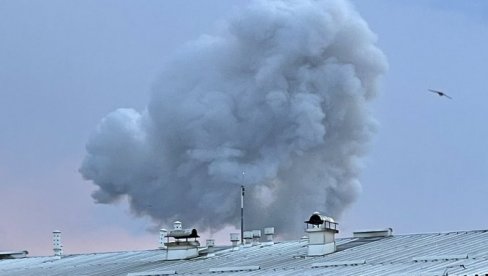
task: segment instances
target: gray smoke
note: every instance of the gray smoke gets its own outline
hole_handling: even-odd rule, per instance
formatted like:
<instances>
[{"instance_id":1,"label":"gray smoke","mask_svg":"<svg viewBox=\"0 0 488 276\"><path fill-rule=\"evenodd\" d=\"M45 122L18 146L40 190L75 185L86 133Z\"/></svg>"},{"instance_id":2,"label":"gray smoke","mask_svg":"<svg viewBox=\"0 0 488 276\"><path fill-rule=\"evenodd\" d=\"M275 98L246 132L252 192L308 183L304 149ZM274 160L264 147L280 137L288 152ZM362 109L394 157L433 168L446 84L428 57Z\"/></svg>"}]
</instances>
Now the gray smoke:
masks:
<instances>
[{"instance_id":1,"label":"gray smoke","mask_svg":"<svg viewBox=\"0 0 488 276\"><path fill-rule=\"evenodd\" d=\"M376 38L349 2L334 0L275 0L257 2L229 20L221 32L215 35L205 35L184 47L167 65L153 92L147 109L141 112L130 109L117 109L102 120L87 145L87 154L80 170L85 179L93 181L99 188L92 196L99 203L110 203L127 196L134 214L151 216L157 223L170 223L175 219L182 220L186 225L214 231L226 225L239 225L240 185L246 184L246 228L276 226L279 232L294 235L302 231L304 219L317 209L337 218L355 199L361 186L359 182L360 162L375 125L368 109L368 103L376 94L378 77L386 71L386 58L375 45Z\"/></svg>"}]
</instances>

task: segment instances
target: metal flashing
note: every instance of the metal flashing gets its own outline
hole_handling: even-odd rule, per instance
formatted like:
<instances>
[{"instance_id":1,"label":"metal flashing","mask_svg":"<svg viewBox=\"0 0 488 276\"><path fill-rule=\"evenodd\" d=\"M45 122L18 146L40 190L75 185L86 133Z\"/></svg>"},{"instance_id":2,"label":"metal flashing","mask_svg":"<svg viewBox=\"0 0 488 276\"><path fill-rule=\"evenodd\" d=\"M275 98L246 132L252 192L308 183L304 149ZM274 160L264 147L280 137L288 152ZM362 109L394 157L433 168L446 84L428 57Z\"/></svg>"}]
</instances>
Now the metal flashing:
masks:
<instances>
[{"instance_id":1,"label":"metal flashing","mask_svg":"<svg viewBox=\"0 0 488 276\"><path fill-rule=\"evenodd\" d=\"M413 256L412 261L416 262L425 261L434 261L447 260L451 260L468 259L468 254L457 254L455 255L438 255L426 256L414 257Z\"/></svg>"},{"instance_id":2,"label":"metal flashing","mask_svg":"<svg viewBox=\"0 0 488 276\"><path fill-rule=\"evenodd\" d=\"M252 271L259 270L260 268L260 266L238 266L234 267L229 267L211 268L210 267L209 272L215 273L218 272L235 272Z\"/></svg>"},{"instance_id":3,"label":"metal flashing","mask_svg":"<svg viewBox=\"0 0 488 276\"><path fill-rule=\"evenodd\" d=\"M365 264L366 262L366 260L354 260L350 261L334 261L328 262L314 263L310 266L313 268L327 267L340 266L358 265Z\"/></svg>"},{"instance_id":4,"label":"metal flashing","mask_svg":"<svg viewBox=\"0 0 488 276\"><path fill-rule=\"evenodd\" d=\"M164 271L156 271L144 272L128 273L127 276L157 276L172 275L177 274L175 270L166 270Z\"/></svg>"}]
</instances>

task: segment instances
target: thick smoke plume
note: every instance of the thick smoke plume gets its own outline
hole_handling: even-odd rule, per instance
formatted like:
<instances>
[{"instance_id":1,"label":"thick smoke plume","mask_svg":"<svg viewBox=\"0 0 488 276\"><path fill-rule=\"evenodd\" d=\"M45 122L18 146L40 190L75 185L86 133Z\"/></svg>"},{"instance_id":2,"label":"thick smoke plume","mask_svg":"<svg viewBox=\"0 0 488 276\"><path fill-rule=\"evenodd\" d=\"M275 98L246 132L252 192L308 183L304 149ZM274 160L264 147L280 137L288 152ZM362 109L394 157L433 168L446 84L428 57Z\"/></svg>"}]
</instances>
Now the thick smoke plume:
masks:
<instances>
[{"instance_id":1,"label":"thick smoke plume","mask_svg":"<svg viewBox=\"0 0 488 276\"><path fill-rule=\"evenodd\" d=\"M368 103L376 94L378 77L386 70L386 58L375 45L376 38L363 20L348 2L331 0L276 0L254 2L250 7L230 19L219 34L205 35L184 47L167 65L154 90L146 110L118 109L104 118L87 144L87 155L80 170L85 179L93 181L99 188L92 196L98 203L109 203L127 197L135 214L151 216L156 222L166 224L175 219L182 220L186 225L214 231L226 225L239 225L240 184L246 185L246 228L275 226L280 233L295 234L303 229L302 221L313 211L319 210L331 216L340 216L344 209L354 201L359 191L359 159L363 155L375 125L368 110Z\"/></svg>"}]
</instances>

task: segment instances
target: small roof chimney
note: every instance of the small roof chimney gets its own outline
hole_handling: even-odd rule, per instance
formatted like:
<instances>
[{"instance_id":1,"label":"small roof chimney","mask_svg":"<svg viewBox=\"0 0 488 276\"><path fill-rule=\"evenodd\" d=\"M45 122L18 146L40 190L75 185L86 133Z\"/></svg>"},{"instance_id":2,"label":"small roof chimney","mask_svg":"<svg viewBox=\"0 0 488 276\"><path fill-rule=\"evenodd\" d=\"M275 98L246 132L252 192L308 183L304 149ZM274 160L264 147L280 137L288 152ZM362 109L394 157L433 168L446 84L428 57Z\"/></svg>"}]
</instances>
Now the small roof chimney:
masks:
<instances>
[{"instance_id":1,"label":"small roof chimney","mask_svg":"<svg viewBox=\"0 0 488 276\"><path fill-rule=\"evenodd\" d=\"M266 237L266 242L272 244L274 243L273 239L274 239L275 230L274 227L266 227L268 228L264 228L264 233Z\"/></svg>"},{"instance_id":2,"label":"small roof chimney","mask_svg":"<svg viewBox=\"0 0 488 276\"><path fill-rule=\"evenodd\" d=\"M165 260L177 260L188 259L193 258L199 256L198 249L200 244L197 240L199 236L196 229L183 229L181 221L174 221L174 229L166 233L161 228L160 236L165 235L167 243L164 243L165 249ZM170 242L169 239L174 238L174 241Z\"/></svg>"},{"instance_id":3,"label":"small roof chimney","mask_svg":"<svg viewBox=\"0 0 488 276\"><path fill-rule=\"evenodd\" d=\"M246 247L247 246L251 246L252 244L253 236L253 232L251 231L244 231L243 234L244 239Z\"/></svg>"},{"instance_id":4,"label":"small roof chimney","mask_svg":"<svg viewBox=\"0 0 488 276\"><path fill-rule=\"evenodd\" d=\"M335 235L339 232L337 229L337 224L332 218L321 215L319 212L314 212L307 222L306 220L305 222L307 226L306 232L308 233L308 248L307 252L308 256L321 256L332 253L336 251Z\"/></svg>"},{"instance_id":5,"label":"small roof chimney","mask_svg":"<svg viewBox=\"0 0 488 276\"><path fill-rule=\"evenodd\" d=\"M240 233L230 233L230 240L232 244L233 248L234 246L235 248L240 240Z\"/></svg>"},{"instance_id":6,"label":"small roof chimney","mask_svg":"<svg viewBox=\"0 0 488 276\"><path fill-rule=\"evenodd\" d=\"M261 237L261 230L253 230L252 233L252 239L253 237L252 245L254 246L259 244Z\"/></svg>"}]
</instances>

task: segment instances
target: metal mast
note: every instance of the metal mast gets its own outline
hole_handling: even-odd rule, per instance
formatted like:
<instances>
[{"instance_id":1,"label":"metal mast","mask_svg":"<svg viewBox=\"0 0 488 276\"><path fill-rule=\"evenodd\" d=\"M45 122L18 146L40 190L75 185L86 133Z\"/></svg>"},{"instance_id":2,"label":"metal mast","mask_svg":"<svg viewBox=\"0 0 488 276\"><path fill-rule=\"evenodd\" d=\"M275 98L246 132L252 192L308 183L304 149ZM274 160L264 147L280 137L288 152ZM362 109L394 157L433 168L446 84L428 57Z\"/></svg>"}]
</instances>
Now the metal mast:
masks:
<instances>
[{"instance_id":1,"label":"metal mast","mask_svg":"<svg viewBox=\"0 0 488 276\"><path fill-rule=\"evenodd\" d=\"M245 189L244 185L241 185L241 245L243 245L243 241L244 223L244 197Z\"/></svg>"},{"instance_id":2,"label":"metal mast","mask_svg":"<svg viewBox=\"0 0 488 276\"><path fill-rule=\"evenodd\" d=\"M243 184L244 184L245 171L243 171L242 173L242 177L241 194L241 245L245 244L244 243L243 241L244 231L244 200L245 188Z\"/></svg>"}]
</instances>

